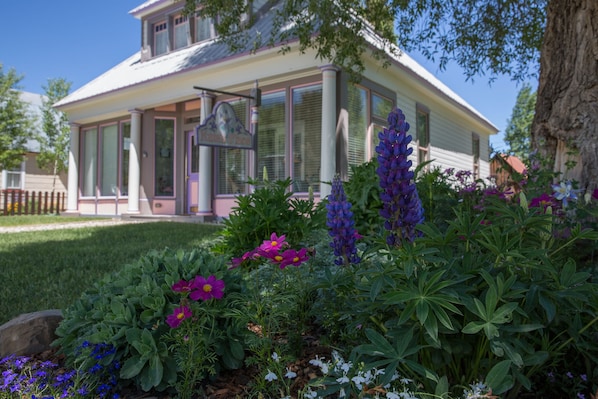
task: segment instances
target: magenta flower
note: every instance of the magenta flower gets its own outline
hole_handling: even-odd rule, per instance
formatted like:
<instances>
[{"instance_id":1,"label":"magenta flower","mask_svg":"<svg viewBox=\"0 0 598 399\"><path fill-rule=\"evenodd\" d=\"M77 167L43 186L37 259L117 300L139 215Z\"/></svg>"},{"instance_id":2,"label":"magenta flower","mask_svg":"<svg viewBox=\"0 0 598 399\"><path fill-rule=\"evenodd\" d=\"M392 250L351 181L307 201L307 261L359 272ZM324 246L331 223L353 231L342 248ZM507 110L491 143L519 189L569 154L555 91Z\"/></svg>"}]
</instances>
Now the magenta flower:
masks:
<instances>
[{"instance_id":1,"label":"magenta flower","mask_svg":"<svg viewBox=\"0 0 598 399\"><path fill-rule=\"evenodd\" d=\"M285 241L286 237L285 235L277 236L274 231L271 235L270 240L264 240L262 244L260 245L259 250L265 253L277 252L289 244Z\"/></svg>"},{"instance_id":2,"label":"magenta flower","mask_svg":"<svg viewBox=\"0 0 598 399\"><path fill-rule=\"evenodd\" d=\"M194 290L191 292L190 297L193 300L200 300L206 301L212 298L221 299L223 296L223 292L225 285L223 280L218 280L215 276L211 275L206 279L201 276L196 276L192 283Z\"/></svg>"},{"instance_id":3,"label":"magenta flower","mask_svg":"<svg viewBox=\"0 0 598 399\"><path fill-rule=\"evenodd\" d=\"M546 193L544 193L538 197L533 198L530 202L529 204L529 208L538 208L542 207L544 211L550 206L554 208L556 208L560 205L553 197Z\"/></svg>"},{"instance_id":4,"label":"magenta flower","mask_svg":"<svg viewBox=\"0 0 598 399\"><path fill-rule=\"evenodd\" d=\"M259 254L255 248L254 250L248 251L242 255L243 256L237 258L233 258L231 261L232 265L231 268L235 268L238 267L251 260L259 258Z\"/></svg>"},{"instance_id":5,"label":"magenta flower","mask_svg":"<svg viewBox=\"0 0 598 399\"><path fill-rule=\"evenodd\" d=\"M173 313L166 318L166 323L172 328L178 328L182 321L192 316L191 310L186 306L181 306L177 308L176 307Z\"/></svg>"},{"instance_id":6,"label":"magenta flower","mask_svg":"<svg viewBox=\"0 0 598 399\"><path fill-rule=\"evenodd\" d=\"M291 249L286 250L282 255L282 259L280 262L280 268L283 269L288 266L292 265L294 266L298 266L310 259L307 253L307 248L303 248L298 251Z\"/></svg>"},{"instance_id":7,"label":"magenta flower","mask_svg":"<svg viewBox=\"0 0 598 399\"><path fill-rule=\"evenodd\" d=\"M184 280L180 280L180 281L176 283L171 287L173 291L182 293L191 292L193 287L192 288L191 282L189 282Z\"/></svg>"}]
</instances>

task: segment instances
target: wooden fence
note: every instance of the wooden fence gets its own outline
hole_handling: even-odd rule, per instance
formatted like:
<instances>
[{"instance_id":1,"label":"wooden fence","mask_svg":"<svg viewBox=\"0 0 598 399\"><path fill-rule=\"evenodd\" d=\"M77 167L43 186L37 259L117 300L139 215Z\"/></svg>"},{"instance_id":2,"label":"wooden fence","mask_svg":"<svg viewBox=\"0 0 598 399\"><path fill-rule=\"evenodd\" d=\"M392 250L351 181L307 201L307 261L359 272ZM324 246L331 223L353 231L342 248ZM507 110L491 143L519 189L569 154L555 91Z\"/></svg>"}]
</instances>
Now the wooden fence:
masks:
<instances>
[{"instance_id":1,"label":"wooden fence","mask_svg":"<svg viewBox=\"0 0 598 399\"><path fill-rule=\"evenodd\" d=\"M19 215L29 215L58 214L66 209L66 193L62 192L51 192L16 190L7 189L0 192L0 215L8 216Z\"/></svg>"}]
</instances>

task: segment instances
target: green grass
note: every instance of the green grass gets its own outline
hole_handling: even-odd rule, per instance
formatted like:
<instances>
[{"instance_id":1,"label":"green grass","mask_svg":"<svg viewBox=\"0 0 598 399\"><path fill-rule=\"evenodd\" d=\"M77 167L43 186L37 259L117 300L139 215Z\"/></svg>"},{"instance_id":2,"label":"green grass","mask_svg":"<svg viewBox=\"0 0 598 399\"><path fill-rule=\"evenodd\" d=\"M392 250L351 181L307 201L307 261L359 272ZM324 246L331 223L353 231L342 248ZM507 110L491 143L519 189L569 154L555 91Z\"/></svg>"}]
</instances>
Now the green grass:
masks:
<instances>
[{"instance_id":1,"label":"green grass","mask_svg":"<svg viewBox=\"0 0 598 399\"><path fill-rule=\"evenodd\" d=\"M146 223L111 226L14 233L0 233L0 281L2 285L0 292L0 324L5 322L21 314L46 309L64 309L80 296L88 287L106 274L117 270L125 264L131 263L150 250L160 250L167 247L175 249L190 249L196 247L217 236L220 226L189 223L161 222Z\"/></svg>"},{"instance_id":2,"label":"green grass","mask_svg":"<svg viewBox=\"0 0 598 399\"><path fill-rule=\"evenodd\" d=\"M0 227L12 227L26 225L39 225L46 224L65 223L87 221L99 219L96 217L64 217L53 214L54 215L32 215L10 216L5 216L0 214Z\"/></svg>"}]
</instances>

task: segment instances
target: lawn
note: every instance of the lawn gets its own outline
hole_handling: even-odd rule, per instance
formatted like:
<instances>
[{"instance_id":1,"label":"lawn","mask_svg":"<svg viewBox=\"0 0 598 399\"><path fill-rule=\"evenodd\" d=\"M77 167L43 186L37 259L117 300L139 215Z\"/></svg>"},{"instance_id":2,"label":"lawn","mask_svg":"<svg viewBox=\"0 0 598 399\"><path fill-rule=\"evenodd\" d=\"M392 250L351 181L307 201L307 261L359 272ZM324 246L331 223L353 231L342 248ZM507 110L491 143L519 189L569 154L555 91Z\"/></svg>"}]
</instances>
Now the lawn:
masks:
<instances>
[{"instance_id":1,"label":"lawn","mask_svg":"<svg viewBox=\"0 0 598 399\"><path fill-rule=\"evenodd\" d=\"M148 222L148 223L29 232L0 234L0 281L4 282L0 294L0 325L21 314L46 309L63 309L79 297L84 290L104 275L117 270L124 265L133 262L142 255L152 250L160 250L165 248L188 249L196 248L214 236L222 228L218 225L166 222ZM0 217L0 226L24 224L36 224L71 221L81 221L83 218L68 218L41 216L23 216L19 217Z\"/></svg>"}]
</instances>

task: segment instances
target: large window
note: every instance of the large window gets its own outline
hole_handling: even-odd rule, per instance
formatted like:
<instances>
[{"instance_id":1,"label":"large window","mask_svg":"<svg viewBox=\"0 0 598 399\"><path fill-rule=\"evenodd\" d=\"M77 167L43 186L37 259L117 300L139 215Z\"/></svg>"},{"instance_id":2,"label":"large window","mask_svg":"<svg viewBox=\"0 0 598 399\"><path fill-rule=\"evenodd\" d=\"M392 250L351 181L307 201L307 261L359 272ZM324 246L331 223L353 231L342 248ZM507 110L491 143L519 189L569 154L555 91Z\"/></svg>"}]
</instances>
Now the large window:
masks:
<instances>
[{"instance_id":1,"label":"large window","mask_svg":"<svg viewBox=\"0 0 598 399\"><path fill-rule=\"evenodd\" d=\"M82 162L81 191L83 197L122 197L128 195L128 182L130 135L130 121L96 127L85 128L82 133Z\"/></svg>"},{"instance_id":2,"label":"large window","mask_svg":"<svg viewBox=\"0 0 598 399\"><path fill-rule=\"evenodd\" d=\"M378 132L382 130L387 124L386 120L395 103L390 99L364 87L356 85L350 85L348 89L348 111L349 115L348 126L348 162L349 166L356 166L368 161L375 155L375 148L378 143Z\"/></svg>"},{"instance_id":3,"label":"large window","mask_svg":"<svg viewBox=\"0 0 598 399\"><path fill-rule=\"evenodd\" d=\"M97 128L91 128L83 131L83 152L82 187L81 185L82 196L87 197L96 197L97 167Z\"/></svg>"},{"instance_id":4,"label":"large window","mask_svg":"<svg viewBox=\"0 0 598 399\"><path fill-rule=\"evenodd\" d=\"M231 148L217 148L218 162L217 194L233 194L244 193L246 190L246 183L248 178L247 167L247 152L250 150ZM242 121L247 127L247 100L243 99L230 102L238 119Z\"/></svg>"},{"instance_id":5,"label":"large window","mask_svg":"<svg viewBox=\"0 0 598 399\"><path fill-rule=\"evenodd\" d=\"M174 50L184 47L188 45L189 24L188 17L182 15L178 15L174 17Z\"/></svg>"},{"instance_id":6,"label":"large window","mask_svg":"<svg viewBox=\"0 0 598 399\"><path fill-rule=\"evenodd\" d=\"M154 31L154 55L158 55L166 53L168 50L168 36L167 25L166 21L161 21L161 22L154 24L153 33Z\"/></svg>"},{"instance_id":7,"label":"large window","mask_svg":"<svg viewBox=\"0 0 598 399\"><path fill-rule=\"evenodd\" d=\"M101 140L102 144L101 149L101 173L100 196L117 196L118 178L118 143L118 127L117 123L112 125L101 127Z\"/></svg>"},{"instance_id":8,"label":"large window","mask_svg":"<svg viewBox=\"0 0 598 399\"><path fill-rule=\"evenodd\" d=\"M155 119L155 126L155 196L172 197L175 195L174 190L174 130L175 124L173 119Z\"/></svg>"},{"instance_id":9,"label":"large window","mask_svg":"<svg viewBox=\"0 0 598 399\"><path fill-rule=\"evenodd\" d=\"M310 187L315 192L319 191L321 147L322 86L320 84L311 86L292 89L292 132L293 138L292 145L292 166L293 190L297 192L307 192Z\"/></svg>"},{"instance_id":10,"label":"large window","mask_svg":"<svg viewBox=\"0 0 598 399\"><path fill-rule=\"evenodd\" d=\"M286 168L285 164L286 154L286 130L285 125L286 95L285 91L279 91L277 92L269 93L262 96L262 102L260 110L260 115L258 137L258 178L263 180L264 174L264 167L267 171L268 179L273 180L281 180L286 178Z\"/></svg>"},{"instance_id":11,"label":"large window","mask_svg":"<svg viewBox=\"0 0 598 399\"><path fill-rule=\"evenodd\" d=\"M420 164L429 160L429 147L430 143L429 120L429 112L427 108L418 104L416 108L416 136L417 141L418 157L417 161L419 165Z\"/></svg>"}]
</instances>

